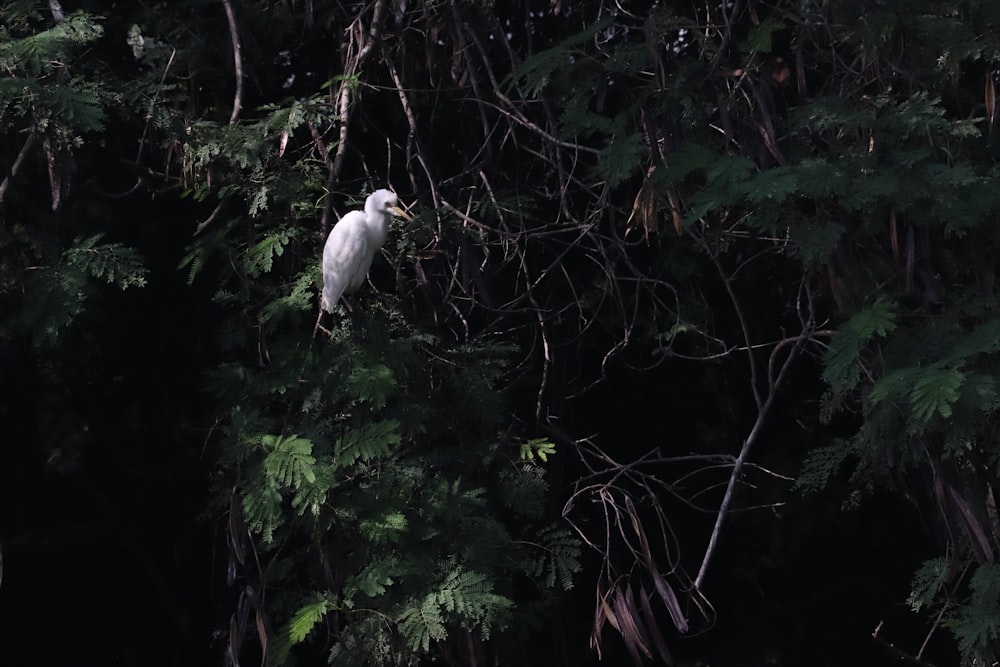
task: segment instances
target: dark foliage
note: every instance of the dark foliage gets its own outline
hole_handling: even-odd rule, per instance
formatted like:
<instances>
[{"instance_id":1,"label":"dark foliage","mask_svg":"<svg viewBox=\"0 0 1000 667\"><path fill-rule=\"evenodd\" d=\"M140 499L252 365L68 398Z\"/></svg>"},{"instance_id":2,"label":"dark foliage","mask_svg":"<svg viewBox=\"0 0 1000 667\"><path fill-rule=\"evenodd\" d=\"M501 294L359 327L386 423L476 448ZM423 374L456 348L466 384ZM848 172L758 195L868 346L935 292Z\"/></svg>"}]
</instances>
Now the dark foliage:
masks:
<instances>
[{"instance_id":1,"label":"dark foliage","mask_svg":"<svg viewBox=\"0 0 1000 667\"><path fill-rule=\"evenodd\" d=\"M992 2L835 2L609 3L368 2L195 0L167 3L61 3L0 2L0 412L7 427L0 451L0 621L53 660L65 659L52 634L87 658L118 664L420 664L574 664L599 656L642 663L843 664L868 660L992 664L1000 650L996 426L1000 324L994 313L997 232L995 97L1000 12ZM314 328L321 243L340 215L389 184L412 206L413 222L398 221L352 307L339 306L328 334Z\"/></svg>"}]
</instances>

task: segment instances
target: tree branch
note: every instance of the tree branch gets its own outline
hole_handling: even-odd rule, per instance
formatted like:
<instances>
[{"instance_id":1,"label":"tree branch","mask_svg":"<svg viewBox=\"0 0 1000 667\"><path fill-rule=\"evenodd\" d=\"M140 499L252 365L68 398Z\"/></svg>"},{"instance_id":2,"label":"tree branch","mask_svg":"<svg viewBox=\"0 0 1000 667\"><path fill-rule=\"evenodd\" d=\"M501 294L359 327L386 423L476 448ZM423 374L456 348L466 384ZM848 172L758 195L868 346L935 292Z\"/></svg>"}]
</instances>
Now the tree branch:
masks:
<instances>
[{"instance_id":1,"label":"tree branch","mask_svg":"<svg viewBox=\"0 0 1000 667\"><path fill-rule=\"evenodd\" d=\"M24 162L28 153L37 140L37 134L32 130L29 135L17 156L11 167L10 172L0 183L0 203L3 202L5 194L10 182L17 174Z\"/></svg>"},{"instance_id":2,"label":"tree branch","mask_svg":"<svg viewBox=\"0 0 1000 667\"><path fill-rule=\"evenodd\" d=\"M235 17L232 5L230 0L222 0L225 10L229 27L233 53L236 84L233 107L229 122L230 125L235 124L239 116L241 109L243 90L243 76L241 46Z\"/></svg>"},{"instance_id":3,"label":"tree branch","mask_svg":"<svg viewBox=\"0 0 1000 667\"><path fill-rule=\"evenodd\" d=\"M328 168L327 191L331 193L341 173L346 152L349 122L354 99L351 88L358 85L354 78L360 70L375 43L380 40L382 17L385 6L384 0L376 0L366 42L358 49L363 33L358 15L346 31L347 44L340 86L336 103L339 128L336 152ZM328 198L321 219L321 228L324 235L331 227L332 201ZM357 48L356 56L351 54Z\"/></svg>"},{"instance_id":4,"label":"tree branch","mask_svg":"<svg viewBox=\"0 0 1000 667\"><path fill-rule=\"evenodd\" d=\"M761 396L756 384L756 367L750 342L750 336L735 294L724 275L723 277L744 331L751 363L751 380L754 396L758 406L758 412L755 422L743 444L732 468L723 498L719 508L710 538L697 575L694 581L694 588L699 591L705 578L710 563L718 544L723 523L733 501L736 485L740 478L748 457L772 408L782 382L805 343L812 339L811 321L805 322L802 334L793 338L785 339L775 346L770 359L768 374L768 389L766 398L761 403ZM776 354L787 342L793 340L792 348L781 366L776 378L772 377L771 372ZM715 261L721 272L721 266Z\"/></svg>"}]
</instances>

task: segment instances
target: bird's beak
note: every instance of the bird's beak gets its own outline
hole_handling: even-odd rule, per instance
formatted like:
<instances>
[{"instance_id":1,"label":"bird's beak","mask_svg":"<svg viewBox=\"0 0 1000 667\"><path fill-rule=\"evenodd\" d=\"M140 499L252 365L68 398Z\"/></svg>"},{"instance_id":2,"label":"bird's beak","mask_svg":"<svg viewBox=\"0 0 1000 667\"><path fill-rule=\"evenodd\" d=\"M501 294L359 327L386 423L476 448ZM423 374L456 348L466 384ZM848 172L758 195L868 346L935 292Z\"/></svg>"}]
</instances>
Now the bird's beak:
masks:
<instances>
[{"instance_id":1,"label":"bird's beak","mask_svg":"<svg viewBox=\"0 0 1000 667\"><path fill-rule=\"evenodd\" d=\"M412 217L400 206L394 206L392 207L388 207L388 210L396 216L400 217L408 221L412 221Z\"/></svg>"}]
</instances>

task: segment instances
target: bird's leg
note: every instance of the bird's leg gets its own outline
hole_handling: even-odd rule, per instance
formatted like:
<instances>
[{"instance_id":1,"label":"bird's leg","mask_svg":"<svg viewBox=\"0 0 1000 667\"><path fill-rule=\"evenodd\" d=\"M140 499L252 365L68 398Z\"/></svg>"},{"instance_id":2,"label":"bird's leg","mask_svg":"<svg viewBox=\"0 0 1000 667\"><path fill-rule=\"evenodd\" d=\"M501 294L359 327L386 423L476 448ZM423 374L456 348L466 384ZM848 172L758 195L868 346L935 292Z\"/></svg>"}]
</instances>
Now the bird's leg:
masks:
<instances>
[{"instance_id":1,"label":"bird's leg","mask_svg":"<svg viewBox=\"0 0 1000 667\"><path fill-rule=\"evenodd\" d=\"M329 336L333 336L332 332L321 325L321 321L324 313L323 307L320 307L318 316L316 320L312 337L314 340L318 331L322 331Z\"/></svg>"}]
</instances>

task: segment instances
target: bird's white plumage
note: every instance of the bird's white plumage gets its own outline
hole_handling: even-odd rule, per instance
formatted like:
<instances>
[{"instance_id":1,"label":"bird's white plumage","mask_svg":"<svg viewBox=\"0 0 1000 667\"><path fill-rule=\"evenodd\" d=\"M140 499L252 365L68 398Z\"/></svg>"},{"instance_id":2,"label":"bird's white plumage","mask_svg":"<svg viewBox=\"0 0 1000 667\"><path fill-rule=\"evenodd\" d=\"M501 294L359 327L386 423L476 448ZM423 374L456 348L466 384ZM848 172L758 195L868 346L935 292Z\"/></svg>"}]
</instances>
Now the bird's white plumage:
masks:
<instances>
[{"instance_id":1,"label":"bird's white plumage","mask_svg":"<svg viewBox=\"0 0 1000 667\"><path fill-rule=\"evenodd\" d=\"M407 217L397 208L398 198L391 190L381 189L372 193L366 200L364 211L350 211L332 228L324 247L322 264L323 276L323 288L321 304L322 311L331 312L343 294L355 291L364 283L376 253L380 249L387 237L389 225L389 214L393 213Z\"/></svg>"}]
</instances>

